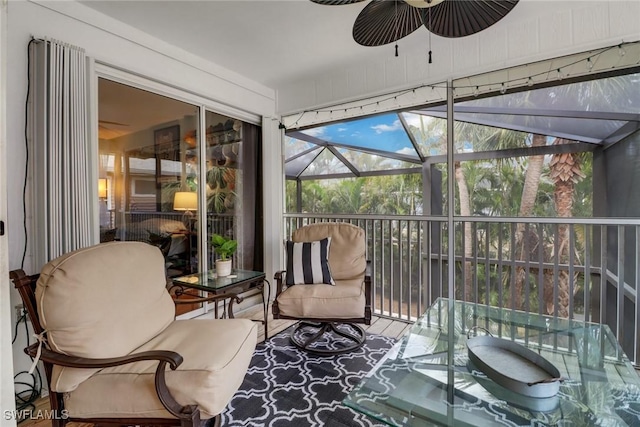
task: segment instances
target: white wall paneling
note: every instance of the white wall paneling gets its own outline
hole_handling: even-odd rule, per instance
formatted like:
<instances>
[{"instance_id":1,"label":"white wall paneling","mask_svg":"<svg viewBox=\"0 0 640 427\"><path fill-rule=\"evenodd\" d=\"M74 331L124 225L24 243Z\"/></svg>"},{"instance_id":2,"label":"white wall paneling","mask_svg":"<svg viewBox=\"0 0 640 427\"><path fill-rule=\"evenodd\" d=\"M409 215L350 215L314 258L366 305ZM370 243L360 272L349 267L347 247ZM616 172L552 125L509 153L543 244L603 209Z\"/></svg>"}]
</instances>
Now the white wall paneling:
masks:
<instances>
[{"instance_id":1,"label":"white wall paneling","mask_svg":"<svg viewBox=\"0 0 640 427\"><path fill-rule=\"evenodd\" d=\"M300 111L334 105L418 86L482 73L604 47L623 42L640 40L640 2L636 0L607 0L603 1L575 0L552 1L548 0L521 0L513 10L499 22L485 30L467 37L450 39L432 35L433 64L427 64L428 34L424 31L412 34L406 39L420 37L424 40L415 48L403 48L404 39L399 41L399 56L395 58L392 44L377 48L362 47L362 49L379 49L379 57L360 66L364 73L359 77L367 79L365 87L361 82L354 82L347 88L327 81L328 76L340 76L341 69L319 70L317 74L290 82L278 88L278 112L282 115L288 115ZM353 73L352 69L347 69L347 73Z\"/></svg>"},{"instance_id":2,"label":"white wall paneling","mask_svg":"<svg viewBox=\"0 0 640 427\"><path fill-rule=\"evenodd\" d=\"M14 314L11 308L10 289L11 285L8 274L8 238L6 234L0 237L0 409L11 411L15 409L15 402L13 380L13 356L11 343L13 330L12 326ZM7 184L8 180L7 169L7 160L6 101L7 43L7 12L8 4L7 0L0 0L0 95L0 145L0 220L7 224ZM5 420L4 414L0 414L1 418L0 424L7 427L17 425L14 419Z\"/></svg>"}]
</instances>

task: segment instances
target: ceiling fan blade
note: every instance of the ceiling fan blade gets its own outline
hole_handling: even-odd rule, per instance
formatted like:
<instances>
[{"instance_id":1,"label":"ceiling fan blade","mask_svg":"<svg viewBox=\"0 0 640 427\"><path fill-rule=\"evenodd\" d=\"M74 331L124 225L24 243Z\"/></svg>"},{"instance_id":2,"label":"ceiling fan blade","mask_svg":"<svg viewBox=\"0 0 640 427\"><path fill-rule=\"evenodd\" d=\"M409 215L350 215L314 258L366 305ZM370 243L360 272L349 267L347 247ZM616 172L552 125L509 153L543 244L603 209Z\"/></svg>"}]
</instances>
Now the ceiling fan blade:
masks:
<instances>
[{"instance_id":1,"label":"ceiling fan blade","mask_svg":"<svg viewBox=\"0 0 640 427\"><path fill-rule=\"evenodd\" d=\"M379 46L391 43L404 37L418 29L423 23L421 9L413 7L403 1L373 0L363 9L356 19L353 28L353 37L356 42L364 46Z\"/></svg>"},{"instance_id":2,"label":"ceiling fan blade","mask_svg":"<svg viewBox=\"0 0 640 427\"><path fill-rule=\"evenodd\" d=\"M352 4L364 1L365 0L311 0L312 2L323 5L343 5Z\"/></svg>"},{"instance_id":3,"label":"ceiling fan blade","mask_svg":"<svg viewBox=\"0 0 640 427\"><path fill-rule=\"evenodd\" d=\"M489 27L497 22L509 13L515 6L519 0L469 0L461 1L447 0L428 9L421 9L423 15L422 19L426 28L433 33L440 36L453 38L467 36L476 33Z\"/></svg>"}]
</instances>

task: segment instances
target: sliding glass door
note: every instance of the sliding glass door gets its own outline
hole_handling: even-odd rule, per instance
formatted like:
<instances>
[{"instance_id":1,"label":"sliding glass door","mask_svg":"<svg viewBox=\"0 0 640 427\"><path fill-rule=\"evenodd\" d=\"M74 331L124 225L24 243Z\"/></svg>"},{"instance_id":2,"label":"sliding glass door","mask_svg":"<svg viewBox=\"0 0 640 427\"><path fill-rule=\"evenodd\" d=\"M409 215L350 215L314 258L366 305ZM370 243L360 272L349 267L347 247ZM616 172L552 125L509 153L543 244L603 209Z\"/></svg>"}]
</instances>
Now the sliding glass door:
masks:
<instances>
[{"instance_id":1,"label":"sliding glass door","mask_svg":"<svg viewBox=\"0 0 640 427\"><path fill-rule=\"evenodd\" d=\"M233 268L260 271L262 264L261 172L260 128L244 121L210 111L204 112L206 135L200 136L200 113L204 106L192 104L100 77L98 84L99 112L98 175L97 183L100 209L100 241L141 241L158 247L164 256L169 287L173 278L213 269L216 257L211 244L212 235L219 234L238 241L238 249L233 258ZM201 306L180 307L178 314ZM201 186L205 187L200 201Z\"/></svg>"},{"instance_id":2,"label":"sliding glass door","mask_svg":"<svg viewBox=\"0 0 640 427\"><path fill-rule=\"evenodd\" d=\"M197 135L191 133L191 129L198 129L199 107L130 86L100 78L98 87L99 93L99 138L98 191L100 211L100 242L116 240L144 242L158 247L164 256L167 279L197 271L197 237L193 225L198 209L196 188L198 177ZM195 305L187 307L180 306L179 313L201 307Z\"/></svg>"}]
</instances>

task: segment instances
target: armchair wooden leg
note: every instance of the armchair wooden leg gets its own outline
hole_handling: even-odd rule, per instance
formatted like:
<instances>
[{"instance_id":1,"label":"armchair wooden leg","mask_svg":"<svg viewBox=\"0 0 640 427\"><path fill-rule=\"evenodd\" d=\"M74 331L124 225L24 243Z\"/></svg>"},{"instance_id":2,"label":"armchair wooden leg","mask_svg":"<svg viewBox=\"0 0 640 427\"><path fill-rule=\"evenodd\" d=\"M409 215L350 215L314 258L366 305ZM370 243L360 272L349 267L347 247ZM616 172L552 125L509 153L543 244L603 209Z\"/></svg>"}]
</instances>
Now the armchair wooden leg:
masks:
<instances>
[{"instance_id":1,"label":"armchair wooden leg","mask_svg":"<svg viewBox=\"0 0 640 427\"><path fill-rule=\"evenodd\" d=\"M185 407L184 406L184 411L180 419L180 423L181 427L201 427L202 423L200 416L200 410L195 406L190 405Z\"/></svg>"},{"instance_id":2,"label":"armchair wooden leg","mask_svg":"<svg viewBox=\"0 0 640 427\"><path fill-rule=\"evenodd\" d=\"M219 414L215 416L215 417L208 420L204 421L201 423L202 427L220 427L221 425L221 415Z\"/></svg>"},{"instance_id":3,"label":"armchair wooden leg","mask_svg":"<svg viewBox=\"0 0 640 427\"><path fill-rule=\"evenodd\" d=\"M364 330L360 325L349 323L340 323L332 322L312 323L303 321L298 324L291 334L290 339L292 343L301 349L317 355L333 355L340 354L352 351L362 346L366 340L366 335ZM328 339L328 346L313 346L323 337L327 337L331 334L345 339L341 340ZM319 328L316 332L311 328Z\"/></svg>"}]
</instances>

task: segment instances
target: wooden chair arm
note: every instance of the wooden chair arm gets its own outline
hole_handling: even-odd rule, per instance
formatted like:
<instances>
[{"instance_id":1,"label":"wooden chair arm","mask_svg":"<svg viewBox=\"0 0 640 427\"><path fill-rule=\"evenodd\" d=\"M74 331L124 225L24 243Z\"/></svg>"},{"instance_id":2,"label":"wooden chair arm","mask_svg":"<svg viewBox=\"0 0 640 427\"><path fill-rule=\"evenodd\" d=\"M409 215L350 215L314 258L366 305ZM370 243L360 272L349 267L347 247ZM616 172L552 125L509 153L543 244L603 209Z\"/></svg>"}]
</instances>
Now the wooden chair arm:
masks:
<instances>
[{"instance_id":1,"label":"wooden chair arm","mask_svg":"<svg viewBox=\"0 0 640 427\"><path fill-rule=\"evenodd\" d=\"M140 361L149 360L154 360L161 361L168 364L174 371L183 361L182 356L175 351L158 350L142 352L119 357L95 359L76 356L71 356L48 349L42 346L40 360L57 365L67 367L78 368L99 369L123 365ZM37 342L24 349L25 352L32 357L36 356L39 344Z\"/></svg>"},{"instance_id":2,"label":"wooden chair arm","mask_svg":"<svg viewBox=\"0 0 640 427\"><path fill-rule=\"evenodd\" d=\"M371 294L370 290L371 286L372 268L372 264L370 260L366 260L366 264L365 279L364 279L366 295L370 296ZM279 270L274 275L274 279L276 282L276 298L283 291L285 274L287 272L284 270Z\"/></svg>"},{"instance_id":3,"label":"wooden chair arm","mask_svg":"<svg viewBox=\"0 0 640 427\"><path fill-rule=\"evenodd\" d=\"M50 350L42 346L40 360L60 366L76 368L99 369L123 365L146 360L157 360L158 364L155 374L155 388L159 399L168 412L180 419L199 421L200 414L198 409L195 405L182 406L174 398L166 385L165 372L167 363L173 371L183 363L183 357L175 351L155 350L131 354L119 357L94 359L67 355ZM37 354L39 343L35 343L24 349L26 353L33 357Z\"/></svg>"},{"instance_id":4,"label":"wooden chair arm","mask_svg":"<svg viewBox=\"0 0 640 427\"><path fill-rule=\"evenodd\" d=\"M275 298L277 298L279 294L283 291L283 283L286 271L284 270L279 270L281 271L277 271L274 275L274 279L276 282L276 293Z\"/></svg>"}]
</instances>

